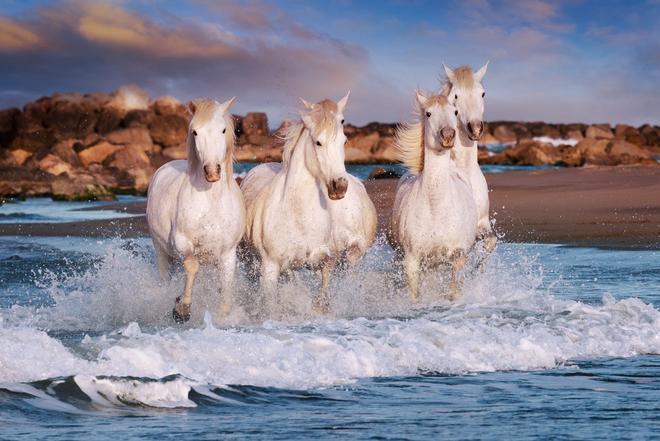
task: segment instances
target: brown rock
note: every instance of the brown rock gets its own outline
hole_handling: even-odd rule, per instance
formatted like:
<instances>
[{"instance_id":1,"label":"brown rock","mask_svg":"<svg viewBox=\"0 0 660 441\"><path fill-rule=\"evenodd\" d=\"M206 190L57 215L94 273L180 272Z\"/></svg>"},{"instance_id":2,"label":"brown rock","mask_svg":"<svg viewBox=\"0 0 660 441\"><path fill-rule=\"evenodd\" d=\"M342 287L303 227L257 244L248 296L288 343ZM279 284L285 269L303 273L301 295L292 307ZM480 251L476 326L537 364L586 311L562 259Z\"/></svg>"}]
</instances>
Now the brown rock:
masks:
<instances>
[{"instance_id":1,"label":"brown rock","mask_svg":"<svg viewBox=\"0 0 660 441\"><path fill-rule=\"evenodd\" d=\"M614 137L611 130L609 126L597 125L592 125L587 128L586 133L586 138L597 139L613 139Z\"/></svg>"},{"instance_id":2,"label":"brown rock","mask_svg":"<svg viewBox=\"0 0 660 441\"><path fill-rule=\"evenodd\" d=\"M580 130L570 130L566 132L566 136L568 139L572 139L580 141L581 140L585 138Z\"/></svg>"},{"instance_id":3,"label":"brown rock","mask_svg":"<svg viewBox=\"0 0 660 441\"><path fill-rule=\"evenodd\" d=\"M504 151L505 156L509 159L510 163L516 165L543 165L554 164L560 160L561 158L557 149L549 145L530 140L524 140L517 145Z\"/></svg>"},{"instance_id":4,"label":"brown rock","mask_svg":"<svg viewBox=\"0 0 660 441\"><path fill-rule=\"evenodd\" d=\"M581 152L576 146L571 146L567 145L559 147L559 150L561 155L561 159L557 165L561 165L571 167L578 167L584 165L585 160Z\"/></svg>"},{"instance_id":5,"label":"brown rock","mask_svg":"<svg viewBox=\"0 0 660 441\"><path fill-rule=\"evenodd\" d=\"M154 142L163 146L164 147L170 147L185 143L188 129L188 120L184 117L174 114L164 115L153 119L149 124L149 131Z\"/></svg>"},{"instance_id":6,"label":"brown rock","mask_svg":"<svg viewBox=\"0 0 660 441\"><path fill-rule=\"evenodd\" d=\"M348 141L346 147L362 151L367 153L372 152L377 150L378 143L380 140L380 136L378 132L373 132L367 134L361 133L354 136Z\"/></svg>"},{"instance_id":7,"label":"brown rock","mask_svg":"<svg viewBox=\"0 0 660 441\"><path fill-rule=\"evenodd\" d=\"M272 140L269 136L269 132L267 116L264 112L250 112L244 116L241 122L241 131L246 143L260 145L272 144Z\"/></svg>"},{"instance_id":8,"label":"brown rock","mask_svg":"<svg viewBox=\"0 0 660 441\"><path fill-rule=\"evenodd\" d=\"M148 154L158 153L160 150L155 148L149 132L146 128L136 127L129 128L120 130L109 133L106 137L107 141L113 144L138 146L143 151Z\"/></svg>"},{"instance_id":9,"label":"brown rock","mask_svg":"<svg viewBox=\"0 0 660 441\"><path fill-rule=\"evenodd\" d=\"M479 145L485 146L489 145L498 144L501 142L491 134L489 133L485 133L481 138L479 141Z\"/></svg>"},{"instance_id":10,"label":"brown rock","mask_svg":"<svg viewBox=\"0 0 660 441\"><path fill-rule=\"evenodd\" d=\"M345 146L345 161L351 163L364 163L369 162L372 158L371 154L367 151L348 146Z\"/></svg>"},{"instance_id":11,"label":"brown rock","mask_svg":"<svg viewBox=\"0 0 660 441\"><path fill-rule=\"evenodd\" d=\"M517 138L515 134L512 129L506 126L502 125L498 125L493 132L493 136L501 143L506 143L515 142Z\"/></svg>"},{"instance_id":12,"label":"brown rock","mask_svg":"<svg viewBox=\"0 0 660 441\"><path fill-rule=\"evenodd\" d=\"M62 160L60 157L53 154L48 154L38 162L38 169L56 176L60 175L64 173L72 173L72 165Z\"/></svg>"},{"instance_id":13,"label":"brown rock","mask_svg":"<svg viewBox=\"0 0 660 441\"><path fill-rule=\"evenodd\" d=\"M76 139L68 139L59 142L52 147L51 153L58 156L58 157L66 162L75 166L79 166L80 162L77 154L75 148L79 148L83 146L80 141Z\"/></svg>"},{"instance_id":14,"label":"brown rock","mask_svg":"<svg viewBox=\"0 0 660 441\"><path fill-rule=\"evenodd\" d=\"M129 175L132 180L132 189L141 192L147 191L149 180L153 172L149 158L141 147L137 145L128 145L123 147L107 159L104 163L104 165L115 168Z\"/></svg>"},{"instance_id":15,"label":"brown rock","mask_svg":"<svg viewBox=\"0 0 660 441\"><path fill-rule=\"evenodd\" d=\"M78 156L82 165L86 167L93 163L102 163L107 158L121 148L121 146L112 144L106 141L104 141L78 152Z\"/></svg>"},{"instance_id":16,"label":"brown rock","mask_svg":"<svg viewBox=\"0 0 660 441\"><path fill-rule=\"evenodd\" d=\"M622 140L614 140L608 147L608 154L620 164L624 164L637 163L645 159L650 159L652 155L647 151L632 143Z\"/></svg>"},{"instance_id":17,"label":"brown rock","mask_svg":"<svg viewBox=\"0 0 660 441\"><path fill-rule=\"evenodd\" d=\"M96 132L100 134L105 134L109 132L113 131L120 127L121 122L123 113L119 110L115 108L109 107L100 108L97 118L95 129Z\"/></svg>"},{"instance_id":18,"label":"brown rock","mask_svg":"<svg viewBox=\"0 0 660 441\"><path fill-rule=\"evenodd\" d=\"M70 201L79 200L114 200L114 195L110 190L102 185L98 184L93 176L86 174L78 174L70 177L65 174L55 177L51 185L52 198L55 200L66 200Z\"/></svg>"},{"instance_id":19,"label":"brown rock","mask_svg":"<svg viewBox=\"0 0 660 441\"><path fill-rule=\"evenodd\" d=\"M20 197L43 196L51 193L51 182L54 176L40 171L35 172L31 172L22 167L0 167L0 197Z\"/></svg>"},{"instance_id":20,"label":"brown rock","mask_svg":"<svg viewBox=\"0 0 660 441\"><path fill-rule=\"evenodd\" d=\"M629 125L622 124L618 124L615 129L615 139L621 139L638 146L643 146L646 142L645 138L642 135L637 129Z\"/></svg>"},{"instance_id":21,"label":"brown rock","mask_svg":"<svg viewBox=\"0 0 660 441\"><path fill-rule=\"evenodd\" d=\"M34 153L21 149L14 149L16 150L11 150L10 153L15 163L15 164L20 166L24 164L32 155Z\"/></svg>"},{"instance_id":22,"label":"brown rock","mask_svg":"<svg viewBox=\"0 0 660 441\"><path fill-rule=\"evenodd\" d=\"M93 132L97 121L97 115L95 105L78 94L55 94L52 98L52 103L49 109L43 116L41 120L44 127L51 129L56 139L60 140L70 138L83 138L87 135Z\"/></svg>"},{"instance_id":23,"label":"brown rock","mask_svg":"<svg viewBox=\"0 0 660 441\"><path fill-rule=\"evenodd\" d=\"M170 96L164 96L157 99L151 106L154 111L157 115L175 114L179 114L184 115L186 111L184 105L179 101L175 98Z\"/></svg>"},{"instance_id":24,"label":"brown rock","mask_svg":"<svg viewBox=\"0 0 660 441\"><path fill-rule=\"evenodd\" d=\"M606 139L596 139L588 137L578 143L575 147L583 158L585 164L598 165L615 165L614 161L612 161L608 154L607 148L610 143L610 141Z\"/></svg>"},{"instance_id":25,"label":"brown rock","mask_svg":"<svg viewBox=\"0 0 660 441\"><path fill-rule=\"evenodd\" d=\"M147 127L156 119L161 117L154 115L153 111L147 110L134 109L127 112L122 119L121 124L122 127Z\"/></svg>"}]
</instances>

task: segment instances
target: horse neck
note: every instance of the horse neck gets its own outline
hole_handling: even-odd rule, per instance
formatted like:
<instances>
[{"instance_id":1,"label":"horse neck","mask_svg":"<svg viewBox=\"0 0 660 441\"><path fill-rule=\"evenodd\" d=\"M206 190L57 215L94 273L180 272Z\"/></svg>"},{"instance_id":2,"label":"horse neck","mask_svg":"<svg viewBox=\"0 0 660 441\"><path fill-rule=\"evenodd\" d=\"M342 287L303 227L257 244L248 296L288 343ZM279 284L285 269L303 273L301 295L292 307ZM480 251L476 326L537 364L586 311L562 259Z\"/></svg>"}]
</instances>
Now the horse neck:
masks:
<instances>
[{"instance_id":1,"label":"horse neck","mask_svg":"<svg viewBox=\"0 0 660 441\"><path fill-rule=\"evenodd\" d=\"M436 191L439 184L440 185L450 179L450 170L453 165L448 151L444 151L439 153L434 152L425 147L424 150L424 168L421 175L422 187Z\"/></svg>"},{"instance_id":2,"label":"horse neck","mask_svg":"<svg viewBox=\"0 0 660 441\"><path fill-rule=\"evenodd\" d=\"M478 152L477 141L470 140L467 133L464 128L460 125L453 154L456 163L459 168L463 170L468 170L474 167L479 167L478 162Z\"/></svg>"},{"instance_id":3,"label":"horse neck","mask_svg":"<svg viewBox=\"0 0 660 441\"><path fill-rule=\"evenodd\" d=\"M311 139L307 130L304 128L291 154L286 167L286 174L285 189L291 191L301 187L301 185L309 185L309 182L315 182L320 186L320 181L310 169L309 166L308 156L310 153L309 149L313 147Z\"/></svg>"}]
</instances>

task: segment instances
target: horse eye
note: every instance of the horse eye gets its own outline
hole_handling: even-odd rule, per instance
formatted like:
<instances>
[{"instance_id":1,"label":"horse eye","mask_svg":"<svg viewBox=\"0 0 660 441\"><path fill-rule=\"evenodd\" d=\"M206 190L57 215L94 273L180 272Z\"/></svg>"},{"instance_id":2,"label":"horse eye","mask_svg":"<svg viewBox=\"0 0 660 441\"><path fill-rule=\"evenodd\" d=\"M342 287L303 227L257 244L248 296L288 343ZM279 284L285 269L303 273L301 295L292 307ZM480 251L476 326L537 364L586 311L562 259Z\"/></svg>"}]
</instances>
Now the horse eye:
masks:
<instances>
[{"instance_id":1,"label":"horse eye","mask_svg":"<svg viewBox=\"0 0 660 441\"><path fill-rule=\"evenodd\" d=\"M223 129L222 133L225 134L226 133L226 129L227 128Z\"/></svg>"},{"instance_id":2,"label":"horse eye","mask_svg":"<svg viewBox=\"0 0 660 441\"><path fill-rule=\"evenodd\" d=\"M455 95L455 99L459 98L458 97L456 93Z\"/></svg>"},{"instance_id":3,"label":"horse eye","mask_svg":"<svg viewBox=\"0 0 660 441\"><path fill-rule=\"evenodd\" d=\"M429 117L431 116L431 112L426 112L426 116Z\"/></svg>"},{"instance_id":4,"label":"horse eye","mask_svg":"<svg viewBox=\"0 0 660 441\"><path fill-rule=\"evenodd\" d=\"M485 92L482 93L482 98L485 97Z\"/></svg>"},{"instance_id":5,"label":"horse eye","mask_svg":"<svg viewBox=\"0 0 660 441\"><path fill-rule=\"evenodd\" d=\"M320 147L321 145L322 147L322 145L320 141L316 141L316 145Z\"/></svg>"},{"instance_id":6,"label":"horse eye","mask_svg":"<svg viewBox=\"0 0 660 441\"><path fill-rule=\"evenodd\" d=\"M197 136L197 133L194 129L193 132L192 132L194 136Z\"/></svg>"},{"instance_id":7,"label":"horse eye","mask_svg":"<svg viewBox=\"0 0 660 441\"><path fill-rule=\"evenodd\" d=\"M455 110L455 116L459 115L458 114L458 110Z\"/></svg>"},{"instance_id":8,"label":"horse eye","mask_svg":"<svg viewBox=\"0 0 660 441\"><path fill-rule=\"evenodd\" d=\"M344 121L346 120L342 119L341 122L341 124L344 124Z\"/></svg>"}]
</instances>

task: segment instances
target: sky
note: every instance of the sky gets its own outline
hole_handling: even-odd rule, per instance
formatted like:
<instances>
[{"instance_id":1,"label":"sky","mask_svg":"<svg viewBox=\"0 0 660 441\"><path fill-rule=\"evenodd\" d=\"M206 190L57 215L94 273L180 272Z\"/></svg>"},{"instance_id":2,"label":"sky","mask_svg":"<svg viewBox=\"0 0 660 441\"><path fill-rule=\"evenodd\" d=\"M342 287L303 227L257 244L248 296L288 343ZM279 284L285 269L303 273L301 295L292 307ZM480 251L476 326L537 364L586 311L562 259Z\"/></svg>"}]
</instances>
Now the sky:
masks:
<instances>
[{"instance_id":1,"label":"sky","mask_svg":"<svg viewBox=\"0 0 660 441\"><path fill-rule=\"evenodd\" d=\"M392 0L370 1L229 0L159 1L155 0L75 1L3 0L0 4L0 108L16 106L55 92L108 92L128 83L144 88L152 97L171 95L183 101L204 95L222 100L238 96L234 112L266 111L272 124L296 115L300 96L312 102L326 98L337 99L352 90L346 113L347 121L360 125L373 121L392 122L410 119L415 87L430 91L439 89L444 63L451 67L467 64L476 69L490 61L484 84L487 92L485 119L558 122L660 123L660 0L468 0L448 1Z\"/></svg>"}]
</instances>

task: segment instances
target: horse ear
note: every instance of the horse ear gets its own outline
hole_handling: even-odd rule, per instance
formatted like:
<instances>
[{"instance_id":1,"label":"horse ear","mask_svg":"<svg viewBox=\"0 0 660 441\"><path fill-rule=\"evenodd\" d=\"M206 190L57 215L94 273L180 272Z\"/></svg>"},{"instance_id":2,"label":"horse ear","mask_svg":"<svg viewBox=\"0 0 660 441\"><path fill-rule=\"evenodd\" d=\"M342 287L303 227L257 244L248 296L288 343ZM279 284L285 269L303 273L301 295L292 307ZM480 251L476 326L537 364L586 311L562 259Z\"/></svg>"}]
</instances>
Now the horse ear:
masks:
<instances>
[{"instance_id":1,"label":"horse ear","mask_svg":"<svg viewBox=\"0 0 660 441\"><path fill-rule=\"evenodd\" d=\"M188 102L186 107L190 115L192 116L195 114L196 108L197 107L195 102L192 100Z\"/></svg>"},{"instance_id":2,"label":"horse ear","mask_svg":"<svg viewBox=\"0 0 660 441\"><path fill-rule=\"evenodd\" d=\"M489 62L488 60L474 75L474 79L479 82L481 82L486 73Z\"/></svg>"},{"instance_id":3,"label":"horse ear","mask_svg":"<svg viewBox=\"0 0 660 441\"><path fill-rule=\"evenodd\" d=\"M300 97L299 98L299 99L305 108L305 109L310 110L313 108L314 104L307 101L304 98Z\"/></svg>"},{"instance_id":4,"label":"horse ear","mask_svg":"<svg viewBox=\"0 0 660 441\"><path fill-rule=\"evenodd\" d=\"M222 108L222 113L226 113L233 105L235 103L236 97L232 97L232 98L228 100L221 104L220 105L221 110Z\"/></svg>"},{"instance_id":5,"label":"horse ear","mask_svg":"<svg viewBox=\"0 0 660 441\"><path fill-rule=\"evenodd\" d=\"M344 110L346 106L348 99L350 95L350 89L343 98L341 98L337 104L338 109L339 113L343 113Z\"/></svg>"},{"instance_id":6,"label":"horse ear","mask_svg":"<svg viewBox=\"0 0 660 441\"><path fill-rule=\"evenodd\" d=\"M426 103L428 99L418 88L416 91L416 99L418 103L422 108L425 107Z\"/></svg>"},{"instance_id":7,"label":"horse ear","mask_svg":"<svg viewBox=\"0 0 660 441\"><path fill-rule=\"evenodd\" d=\"M443 63L443 67L449 81L453 84L455 84L456 83L455 78L454 71Z\"/></svg>"}]
</instances>

